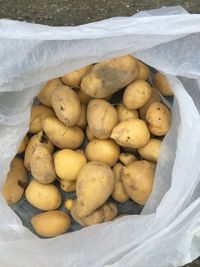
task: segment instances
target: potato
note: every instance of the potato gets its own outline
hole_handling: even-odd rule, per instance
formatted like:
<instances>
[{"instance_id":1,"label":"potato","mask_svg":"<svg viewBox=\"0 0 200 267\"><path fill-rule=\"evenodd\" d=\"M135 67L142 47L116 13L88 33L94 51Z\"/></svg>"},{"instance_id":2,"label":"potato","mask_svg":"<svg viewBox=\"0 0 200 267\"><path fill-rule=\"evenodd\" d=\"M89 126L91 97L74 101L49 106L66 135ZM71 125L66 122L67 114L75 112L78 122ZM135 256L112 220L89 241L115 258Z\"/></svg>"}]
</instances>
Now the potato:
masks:
<instances>
[{"instance_id":1,"label":"potato","mask_svg":"<svg viewBox=\"0 0 200 267\"><path fill-rule=\"evenodd\" d=\"M53 91L58 87L62 85L63 85L63 84L60 78L56 78L54 79L53 79L47 82L47 83L42 89L38 95L37 97L41 103L49 107L51 107L51 99Z\"/></svg>"},{"instance_id":2,"label":"potato","mask_svg":"<svg viewBox=\"0 0 200 267\"><path fill-rule=\"evenodd\" d=\"M136 80L136 81L132 83L127 87L126 88L123 95L123 104L129 109L137 109L143 106L149 99L151 95L151 87L149 83L143 80Z\"/></svg>"},{"instance_id":3,"label":"potato","mask_svg":"<svg viewBox=\"0 0 200 267\"><path fill-rule=\"evenodd\" d=\"M87 125L86 115L87 113L87 106L85 104L81 104L81 112L79 116L78 123L77 121L77 126L82 127L80 128L85 129Z\"/></svg>"},{"instance_id":4,"label":"potato","mask_svg":"<svg viewBox=\"0 0 200 267\"><path fill-rule=\"evenodd\" d=\"M150 139L148 143L143 147L139 149L138 150L139 154L145 159L150 161L157 162L158 160L158 159L160 152L161 140L155 139L151 138L153 139Z\"/></svg>"},{"instance_id":5,"label":"potato","mask_svg":"<svg viewBox=\"0 0 200 267\"><path fill-rule=\"evenodd\" d=\"M109 139L103 140L95 138L91 141L90 141L86 147L85 154L88 161L97 161L102 162L112 167L118 160L120 152L120 148L113 140Z\"/></svg>"},{"instance_id":6,"label":"potato","mask_svg":"<svg viewBox=\"0 0 200 267\"><path fill-rule=\"evenodd\" d=\"M116 204L114 203L108 202L106 203L102 206L104 214L104 222L107 222L112 220L116 217L118 213L118 209Z\"/></svg>"},{"instance_id":7,"label":"potato","mask_svg":"<svg viewBox=\"0 0 200 267\"><path fill-rule=\"evenodd\" d=\"M129 163L134 161L137 160L136 156L132 154L128 153L122 153L119 155L119 159L124 165L128 165Z\"/></svg>"},{"instance_id":8,"label":"potato","mask_svg":"<svg viewBox=\"0 0 200 267\"><path fill-rule=\"evenodd\" d=\"M124 166L120 163L118 163L113 167L114 179L114 188L112 194L112 198L118 202L122 203L126 202L129 198L129 197L126 192L123 185L122 180Z\"/></svg>"},{"instance_id":9,"label":"potato","mask_svg":"<svg viewBox=\"0 0 200 267\"><path fill-rule=\"evenodd\" d=\"M53 92L51 100L51 104L56 114L60 121L62 121L65 125L70 126L71 126L75 125L78 121L81 111L81 107L79 98L75 91L70 88L71 87L65 86L60 86Z\"/></svg>"},{"instance_id":10,"label":"potato","mask_svg":"<svg viewBox=\"0 0 200 267\"><path fill-rule=\"evenodd\" d=\"M163 104L158 102L153 102L149 107L146 113L146 118L149 130L151 133L157 136L161 136L166 135L167 131L168 132L171 125L171 114L167 107Z\"/></svg>"},{"instance_id":11,"label":"potato","mask_svg":"<svg viewBox=\"0 0 200 267\"><path fill-rule=\"evenodd\" d=\"M69 211L73 210L72 209L74 200L72 199L67 199L64 204L65 208Z\"/></svg>"},{"instance_id":12,"label":"potato","mask_svg":"<svg viewBox=\"0 0 200 267\"><path fill-rule=\"evenodd\" d=\"M54 237L63 234L68 231L71 225L71 221L69 216L64 212L59 210L54 210L56 211L51 211L43 212L33 216L31 220L31 223L36 233L44 237Z\"/></svg>"},{"instance_id":13,"label":"potato","mask_svg":"<svg viewBox=\"0 0 200 267\"><path fill-rule=\"evenodd\" d=\"M45 211L54 210L58 208L59 208L62 199L61 194L56 186L52 184L42 184L37 181L38 180L33 179L29 184L27 188L26 187L25 195L27 200L32 206Z\"/></svg>"},{"instance_id":14,"label":"potato","mask_svg":"<svg viewBox=\"0 0 200 267\"><path fill-rule=\"evenodd\" d=\"M111 137L113 139L120 145L125 147L138 148L142 147L147 144L150 138L150 134L145 122L139 119L130 119L121 122L115 126L112 132Z\"/></svg>"},{"instance_id":15,"label":"potato","mask_svg":"<svg viewBox=\"0 0 200 267\"><path fill-rule=\"evenodd\" d=\"M61 149L69 148L70 149L75 149L79 147L83 142L84 138L84 134L82 130L77 126L73 126L69 127L64 124L56 118L54 117L48 117L43 121L42 126L43 130L54 145Z\"/></svg>"},{"instance_id":16,"label":"potato","mask_svg":"<svg viewBox=\"0 0 200 267\"><path fill-rule=\"evenodd\" d=\"M90 126L87 126L86 131L86 135L88 140L90 141L94 139L95 137L92 132L90 128L88 127Z\"/></svg>"},{"instance_id":17,"label":"potato","mask_svg":"<svg viewBox=\"0 0 200 267\"><path fill-rule=\"evenodd\" d=\"M136 80L147 80L148 78L150 73L149 68L147 65L139 61L138 60L139 68L139 72L136 78Z\"/></svg>"},{"instance_id":18,"label":"potato","mask_svg":"<svg viewBox=\"0 0 200 267\"><path fill-rule=\"evenodd\" d=\"M122 179L125 190L131 199L135 201L137 203L141 205L144 205L148 199L150 194L152 190L154 180L155 170L155 165L148 162L149 161L143 160L139 160L141 161L136 161L132 162L125 167L124 168Z\"/></svg>"},{"instance_id":19,"label":"potato","mask_svg":"<svg viewBox=\"0 0 200 267\"><path fill-rule=\"evenodd\" d=\"M28 135L25 135L25 136L21 142L17 150L17 154L20 154L24 152L28 144L29 140L29 139Z\"/></svg>"},{"instance_id":20,"label":"potato","mask_svg":"<svg viewBox=\"0 0 200 267\"><path fill-rule=\"evenodd\" d=\"M158 72L154 75L154 77L153 82L155 86L163 96L172 96L174 95L171 87L166 78L162 73Z\"/></svg>"},{"instance_id":21,"label":"potato","mask_svg":"<svg viewBox=\"0 0 200 267\"><path fill-rule=\"evenodd\" d=\"M112 130L114 127L118 122L118 118L117 113L114 107L108 102L104 100L100 99L94 99L89 102L87 110L87 117L88 125L95 137L99 138L100 139L106 139L110 137Z\"/></svg>"},{"instance_id":22,"label":"potato","mask_svg":"<svg viewBox=\"0 0 200 267\"><path fill-rule=\"evenodd\" d=\"M80 90L78 90L76 91L79 97L81 105L82 104L83 104L87 105L91 99L91 96L89 96L82 91Z\"/></svg>"},{"instance_id":23,"label":"potato","mask_svg":"<svg viewBox=\"0 0 200 267\"><path fill-rule=\"evenodd\" d=\"M126 108L123 104L121 104L116 107L116 108L118 116L119 122L123 121L124 120L130 119L139 118L138 111L136 110Z\"/></svg>"},{"instance_id":24,"label":"potato","mask_svg":"<svg viewBox=\"0 0 200 267\"><path fill-rule=\"evenodd\" d=\"M91 161L84 166L79 173L76 184L77 204L76 211L80 218L88 215L105 203L111 194L113 190L114 182L114 178L113 173L110 167L103 163L99 162Z\"/></svg>"},{"instance_id":25,"label":"potato","mask_svg":"<svg viewBox=\"0 0 200 267\"><path fill-rule=\"evenodd\" d=\"M62 77L61 78L64 84L70 87L78 87L80 84L84 76L89 73L92 67L92 64L89 65L74 71L66 74Z\"/></svg>"},{"instance_id":26,"label":"potato","mask_svg":"<svg viewBox=\"0 0 200 267\"><path fill-rule=\"evenodd\" d=\"M129 84L134 81L138 74L139 68L138 61L130 55L126 55L121 57L113 58L104 62L98 63L91 69L90 73L86 75L83 79L81 83L81 90L86 94L94 98L103 98L108 96L114 93L123 88Z\"/></svg>"},{"instance_id":27,"label":"potato","mask_svg":"<svg viewBox=\"0 0 200 267\"><path fill-rule=\"evenodd\" d=\"M62 180L74 181L76 180L81 169L87 162L86 157L82 154L78 152L74 151L70 149L62 149L64 150L60 150L55 156L54 161L56 173L57 174L59 178L64 179Z\"/></svg>"},{"instance_id":28,"label":"potato","mask_svg":"<svg viewBox=\"0 0 200 267\"><path fill-rule=\"evenodd\" d=\"M75 192L76 190L76 181L74 181L62 180L61 178L60 183L61 187L63 191L68 192Z\"/></svg>"},{"instance_id":29,"label":"potato","mask_svg":"<svg viewBox=\"0 0 200 267\"><path fill-rule=\"evenodd\" d=\"M30 159L30 167L32 175L35 179L41 183L46 184L48 184L52 182L56 179L56 175L54 167L53 158L51 154L47 148L39 146L37 146L33 151L33 152Z\"/></svg>"},{"instance_id":30,"label":"potato","mask_svg":"<svg viewBox=\"0 0 200 267\"><path fill-rule=\"evenodd\" d=\"M146 120L146 112L148 108L152 103L156 102L160 102L160 96L158 92L155 88L152 88L152 92L150 97L148 101L145 104L145 105L140 108L139 109L139 115L142 120Z\"/></svg>"},{"instance_id":31,"label":"potato","mask_svg":"<svg viewBox=\"0 0 200 267\"><path fill-rule=\"evenodd\" d=\"M27 172L24 166L23 160L19 158L14 158L11 163L10 166L10 170L4 183L2 193L8 204L9 205L11 205L19 201L21 198L28 183L28 177Z\"/></svg>"},{"instance_id":32,"label":"potato","mask_svg":"<svg viewBox=\"0 0 200 267\"><path fill-rule=\"evenodd\" d=\"M54 147L53 145L48 138L46 134L42 131L40 131L40 132L32 136L32 137L29 142L25 151L24 160L24 164L28 171L29 170L30 172L30 158L32 154L32 153L37 146L41 146L46 148L51 152L49 153L53 153Z\"/></svg>"}]
</instances>

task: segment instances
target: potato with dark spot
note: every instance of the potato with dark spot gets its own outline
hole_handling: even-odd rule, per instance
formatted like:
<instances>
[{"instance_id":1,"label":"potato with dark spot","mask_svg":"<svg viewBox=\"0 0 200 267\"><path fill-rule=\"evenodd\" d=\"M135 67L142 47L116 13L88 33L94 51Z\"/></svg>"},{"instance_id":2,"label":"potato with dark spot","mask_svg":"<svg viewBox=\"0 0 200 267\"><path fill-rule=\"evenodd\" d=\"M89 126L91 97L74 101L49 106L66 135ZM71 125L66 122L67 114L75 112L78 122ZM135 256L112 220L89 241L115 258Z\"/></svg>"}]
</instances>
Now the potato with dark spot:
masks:
<instances>
[{"instance_id":1,"label":"potato with dark spot","mask_svg":"<svg viewBox=\"0 0 200 267\"><path fill-rule=\"evenodd\" d=\"M116 107L116 108L118 116L119 122L120 122L124 120L130 119L139 118L138 111L133 109L129 109L122 104L121 104Z\"/></svg>"},{"instance_id":2,"label":"potato with dark spot","mask_svg":"<svg viewBox=\"0 0 200 267\"><path fill-rule=\"evenodd\" d=\"M143 147L138 149L139 154L145 159L150 161L157 162L158 160L158 159L160 152L161 142L162 144L161 140L156 139L152 138L151 138L147 144Z\"/></svg>"},{"instance_id":3,"label":"potato with dark spot","mask_svg":"<svg viewBox=\"0 0 200 267\"><path fill-rule=\"evenodd\" d=\"M149 68L147 65L139 61L138 60L139 68L139 72L136 78L136 80L147 80L148 78L150 73Z\"/></svg>"},{"instance_id":4,"label":"potato with dark spot","mask_svg":"<svg viewBox=\"0 0 200 267\"><path fill-rule=\"evenodd\" d=\"M28 144L29 140L29 139L28 135L26 135L21 142L17 150L17 154L20 154L24 152Z\"/></svg>"},{"instance_id":5,"label":"potato with dark spot","mask_svg":"<svg viewBox=\"0 0 200 267\"><path fill-rule=\"evenodd\" d=\"M171 87L165 76L162 73L158 72L154 75L154 77L153 82L155 86L163 96L172 96L174 95Z\"/></svg>"}]
</instances>

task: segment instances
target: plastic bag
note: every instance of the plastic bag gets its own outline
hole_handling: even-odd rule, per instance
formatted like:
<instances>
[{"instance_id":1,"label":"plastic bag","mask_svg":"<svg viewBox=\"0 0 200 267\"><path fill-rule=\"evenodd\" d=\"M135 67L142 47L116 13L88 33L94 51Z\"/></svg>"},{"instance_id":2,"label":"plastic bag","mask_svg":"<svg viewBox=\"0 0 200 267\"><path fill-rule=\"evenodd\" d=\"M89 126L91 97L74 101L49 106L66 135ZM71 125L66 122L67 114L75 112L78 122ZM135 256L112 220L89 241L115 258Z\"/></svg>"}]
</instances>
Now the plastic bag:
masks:
<instances>
[{"instance_id":1,"label":"plastic bag","mask_svg":"<svg viewBox=\"0 0 200 267\"><path fill-rule=\"evenodd\" d=\"M10 209L0 194L0 266L19 267L72 267L129 266L139 267L180 266L191 261L200 255L200 109L200 15L190 15L182 7L171 7L145 12L141 12L131 17L115 18L76 27L51 27L6 20L0 20L0 121L0 189L5 180L9 165L16 152L20 140L27 131L30 109L34 97L43 83L47 80L91 63L117 56L131 53L149 65L167 74L174 91L175 97L172 110L173 114L173 120L171 129L164 140L156 174L153 192L143 210L141 215L124 216L112 222L91 226L78 231L50 239L40 239L29 231L22 223L15 213Z\"/></svg>"}]
</instances>

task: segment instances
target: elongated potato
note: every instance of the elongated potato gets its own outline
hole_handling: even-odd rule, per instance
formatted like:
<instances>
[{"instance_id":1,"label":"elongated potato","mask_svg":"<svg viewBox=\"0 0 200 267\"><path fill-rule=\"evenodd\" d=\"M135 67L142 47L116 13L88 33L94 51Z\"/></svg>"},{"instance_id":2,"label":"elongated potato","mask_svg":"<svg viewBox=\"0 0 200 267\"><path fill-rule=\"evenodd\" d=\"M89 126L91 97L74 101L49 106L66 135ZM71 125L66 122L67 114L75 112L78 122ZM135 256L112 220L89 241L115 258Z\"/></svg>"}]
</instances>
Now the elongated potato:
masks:
<instances>
[{"instance_id":1,"label":"elongated potato","mask_svg":"<svg viewBox=\"0 0 200 267\"><path fill-rule=\"evenodd\" d=\"M86 135L88 140L90 141L94 139L95 137L92 132L90 128L88 127L90 126L87 126L86 131Z\"/></svg>"},{"instance_id":2,"label":"elongated potato","mask_svg":"<svg viewBox=\"0 0 200 267\"><path fill-rule=\"evenodd\" d=\"M24 152L28 144L29 140L29 139L28 135L26 135L21 142L18 148L17 153L18 154L20 154Z\"/></svg>"},{"instance_id":3,"label":"elongated potato","mask_svg":"<svg viewBox=\"0 0 200 267\"><path fill-rule=\"evenodd\" d=\"M134 161L137 160L136 156L130 153L121 153L119 157L119 159L125 166L129 164L129 163Z\"/></svg>"},{"instance_id":4,"label":"elongated potato","mask_svg":"<svg viewBox=\"0 0 200 267\"><path fill-rule=\"evenodd\" d=\"M84 77L81 83L81 90L88 95L94 98L103 98L108 96L114 93L123 88L129 84L134 81L138 74L139 68L138 61L130 55L114 58L97 64L93 67L89 74Z\"/></svg>"},{"instance_id":5,"label":"elongated potato","mask_svg":"<svg viewBox=\"0 0 200 267\"><path fill-rule=\"evenodd\" d=\"M117 113L114 107L108 102L104 100L100 99L94 99L89 102L87 110L87 117L88 125L95 137L99 138L100 139L106 139L110 137L112 130L117 123L118 122L118 118Z\"/></svg>"},{"instance_id":6,"label":"elongated potato","mask_svg":"<svg viewBox=\"0 0 200 267\"><path fill-rule=\"evenodd\" d=\"M10 170L7 176L5 183L4 182L2 193L8 204L9 205L11 205L19 201L21 198L28 183L28 177L27 172L24 166L23 160L19 158L14 158L11 163L10 168Z\"/></svg>"},{"instance_id":7,"label":"elongated potato","mask_svg":"<svg viewBox=\"0 0 200 267\"><path fill-rule=\"evenodd\" d=\"M119 122L123 121L124 120L130 119L139 118L138 111L136 110L126 108L123 104L121 104L116 107L116 108L118 116Z\"/></svg>"},{"instance_id":8,"label":"elongated potato","mask_svg":"<svg viewBox=\"0 0 200 267\"><path fill-rule=\"evenodd\" d=\"M129 119L121 122L114 127L113 132L112 130L111 138L115 140L117 144L121 145L121 146L133 148L138 148L142 147L147 144L150 138L150 134L146 125L145 122L139 119Z\"/></svg>"},{"instance_id":9,"label":"elongated potato","mask_svg":"<svg viewBox=\"0 0 200 267\"><path fill-rule=\"evenodd\" d=\"M68 127L56 118L54 117L49 117L44 120L43 119L42 127L44 131L48 137L54 145L61 149L69 148L70 149L75 149L79 147L82 143L84 139L84 134L82 130L79 127L75 126Z\"/></svg>"},{"instance_id":10,"label":"elongated potato","mask_svg":"<svg viewBox=\"0 0 200 267\"><path fill-rule=\"evenodd\" d=\"M67 86L60 86L53 92L51 100L51 104L56 114L60 121L62 121L65 125L70 126L71 126L75 125L78 121L80 114L81 110L80 101L78 96L74 90Z\"/></svg>"},{"instance_id":11,"label":"elongated potato","mask_svg":"<svg viewBox=\"0 0 200 267\"><path fill-rule=\"evenodd\" d=\"M83 104L87 105L91 99L91 96L90 96L86 94L82 91L80 90L78 90L76 91L79 97L81 105L82 104Z\"/></svg>"},{"instance_id":12,"label":"elongated potato","mask_svg":"<svg viewBox=\"0 0 200 267\"><path fill-rule=\"evenodd\" d=\"M63 211L55 210L56 211L51 211L43 212L33 216L31 220L31 223L36 233L44 237L54 237L63 234L67 232L71 225L71 221L69 216L64 212Z\"/></svg>"},{"instance_id":13,"label":"elongated potato","mask_svg":"<svg viewBox=\"0 0 200 267\"><path fill-rule=\"evenodd\" d=\"M63 191L68 192L75 192L76 190L76 181L74 181L62 180L61 178L60 183L61 187Z\"/></svg>"},{"instance_id":14,"label":"elongated potato","mask_svg":"<svg viewBox=\"0 0 200 267\"><path fill-rule=\"evenodd\" d=\"M85 104L81 104L81 111L77 124L77 126L82 127L80 128L85 129L87 125L87 119L86 121L87 112L87 106Z\"/></svg>"},{"instance_id":15,"label":"elongated potato","mask_svg":"<svg viewBox=\"0 0 200 267\"><path fill-rule=\"evenodd\" d=\"M139 149L138 150L139 154L145 159L150 161L157 162L158 160L158 159L160 152L161 140L155 139L151 138L153 139L150 139L148 143L143 147Z\"/></svg>"},{"instance_id":16,"label":"elongated potato","mask_svg":"<svg viewBox=\"0 0 200 267\"><path fill-rule=\"evenodd\" d=\"M147 65L139 61L138 60L139 68L139 72L136 78L136 80L147 80L148 78L150 73L149 68Z\"/></svg>"},{"instance_id":17,"label":"elongated potato","mask_svg":"<svg viewBox=\"0 0 200 267\"><path fill-rule=\"evenodd\" d=\"M162 73L158 72L154 75L154 77L153 82L155 86L163 96L173 96L173 92L171 87L166 78Z\"/></svg>"}]
</instances>

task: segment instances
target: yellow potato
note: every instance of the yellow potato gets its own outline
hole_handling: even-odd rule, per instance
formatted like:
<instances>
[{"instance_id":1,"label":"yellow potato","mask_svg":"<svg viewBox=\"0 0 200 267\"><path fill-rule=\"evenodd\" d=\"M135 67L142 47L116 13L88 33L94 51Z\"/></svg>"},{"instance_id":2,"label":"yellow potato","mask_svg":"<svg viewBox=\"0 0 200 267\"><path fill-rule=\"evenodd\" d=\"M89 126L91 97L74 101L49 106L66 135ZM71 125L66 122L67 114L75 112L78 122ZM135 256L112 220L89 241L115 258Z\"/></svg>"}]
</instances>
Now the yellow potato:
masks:
<instances>
[{"instance_id":1,"label":"yellow potato","mask_svg":"<svg viewBox=\"0 0 200 267\"><path fill-rule=\"evenodd\" d=\"M130 119L139 118L138 111L136 110L126 108L123 104L121 104L116 107L116 108L118 116L119 122L123 121L124 120Z\"/></svg>"},{"instance_id":2,"label":"yellow potato","mask_svg":"<svg viewBox=\"0 0 200 267\"><path fill-rule=\"evenodd\" d=\"M139 119L130 119L121 122L115 126L112 132L111 137L113 139L120 145L126 147L134 148L138 148L142 147L146 145L150 138L150 134L145 122Z\"/></svg>"},{"instance_id":3,"label":"yellow potato","mask_svg":"<svg viewBox=\"0 0 200 267\"><path fill-rule=\"evenodd\" d=\"M31 156L30 161L30 166L32 175L35 179L41 183L46 184L48 184L52 182L56 179L56 175L54 167L53 158L53 157L47 148L39 146L37 146L34 150Z\"/></svg>"},{"instance_id":4,"label":"yellow potato","mask_svg":"<svg viewBox=\"0 0 200 267\"><path fill-rule=\"evenodd\" d=\"M76 211L80 218L84 217L88 215L105 203L113 191L114 181L113 173L110 167L104 163L91 161L84 166L79 173L77 180L76 186L77 202Z\"/></svg>"},{"instance_id":5,"label":"yellow potato","mask_svg":"<svg viewBox=\"0 0 200 267\"><path fill-rule=\"evenodd\" d=\"M86 115L87 113L87 106L85 104L81 104L81 111L77 124L77 126L82 127L80 128L85 129L87 125Z\"/></svg>"},{"instance_id":6,"label":"yellow potato","mask_svg":"<svg viewBox=\"0 0 200 267\"><path fill-rule=\"evenodd\" d=\"M29 140L29 139L28 135L26 135L21 142L17 150L17 154L23 153L25 150L28 144Z\"/></svg>"},{"instance_id":7,"label":"yellow potato","mask_svg":"<svg viewBox=\"0 0 200 267\"><path fill-rule=\"evenodd\" d=\"M136 80L136 81L132 83L126 88L124 93L123 96L123 102L125 106L129 109L137 109L143 106L149 99L151 95L151 87L149 83L143 80Z\"/></svg>"},{"instance_id":8,"label":"yellow potato","mask_svg":"<svg viewBox=\"0 0 200 267\"><path fill-rule=\"evenodd\" d=\"M91 96L89 96L82 91L80 90L78 90L76 91L79 97L81 105L82 104L86 104L87 105L91 99Z\"/></svg>"},{"instance_id":9,"label":"yellow potato","mask_svg":"<svg viewBox=\"0 0 200 267\"><path fill-rule=\"evenodd\" d=\"M139 160L141 161L135 161L130 163L128 166L124 167L124 172L122 178L123 184L126 191L130 198L140 205L144 205L148 199L150 194L151 193L154 179L155 171L155 165L148 162L149 161L143 160Z\"/></svg>"},{"instance_id":10,"label":"yellow potato","mask_svg":"<svg viewBox=\"0 0 200 267\"><path fill-rule=\"evenodd\" d=\"M91 141L90 141L86 147L85 154L88 161L97 161L102 162L112 167L118 160L120 152L120 148L113 140L109 139L103 140L95 138Z\"/></svg>"},{"instance_id":11,"label":"yellow potato","mask_svg":"<svg viewBox=\"0 0 200 267\"><path fill-rule=\"evenodd\" d=\"M90 128L88 127L90 126L87 126L86 131L86 135L88 140L90 141L94 139L95 137L92 132Z\"/></svg>"},{"instance_id":12,"label":"yellow potato","mask_svg":"<svg viewBox=\"0 0 200 267\"><path fill-rule=\"evenodd\" d=\"M153 82L155 86L163 96L173 96L173 92L171 87L166 78L162 73L158 72L154 75L154 77Z\"/></svg>"},{"instance_id":13,"label":"yellow potato","mask_svg":"<svg viewBox=\"0 0 200 267\"><path fill-rule=\"evenodd\" d=\"M63 234L68 231L71 225L71 221L69 216L64 212L59 210L54 210L56 211L51 211L43 212L33 216L31 220L31 223L36 233L44 237L54 237Z\"/></svg>"},{"instance_id":14,"label":"yellow potato","mask_svg":"<svg viewBox=\"0 0 200 267\"><path fill-rule=\"evenodd\" d=\"M171 114L167 107L163 104L158 102L153 102L149 107L146 113L146 118L148 125L149 131L153 134L157 136L161 136L166 135L167 131L168 132L171 125Z\"/></svg>"},{"instance_id":15,"label":"yellow potato","mask_svg":"<svg viewBox=\"0 0 200 267\"><path fill-rule=\"evenodd\" d=\"M76 181L74 181L62 180L61 178L60 183L61 187L63 191L68 192L75 192L76 190Z\"/></svg>"},{"instance_id":16,"label":"yellow potato","mask_svg":"<svg viewBox=\"0 0 200 267\"><path fill-rule=\"evenodd\" d=\"M80 84L84 76L89 73L92 67L92 63L91 65L89 65L74 71L66 74L61 78L64 84L70 87L78 87Z\"/></svg>"},{"instance_id":17,"label":"yellow potato","mask_svg":"<svg viewBox=\"0 0 200 267\"><path fill-rule=\"evenodd\" d=\"M60 150L55 156L54 161L56 173L60 179L61 178L63 180L74 181L76 180L80 171L87 162L86 157L82 154L78 152L74 151L70 149L62 149L64 150Z\"/></svg>"},{"instance_id":18,"label":"yellow potato","mask_svg":"<svg viewBox=\"0 0 200 267\"><path fill-rule=\"evenodd\" d=\"M74 90L67 86L60 86L53 92L51 100L51 104L56 114L60 121L62 121L65 125L70 126L71 126L75 125L78 121L80 115L81 109L80 101L78 96Z\"/></svg>"},{"instance_id":19,"label":"yellow potato","mask_svg":"<svg viewBox=\"0 0 200 267\"><path fill-rule=\"evenodd\" d=\"M67 199L64 204L65 208L69 211L73 210L72 209L74 200L72 199Z\"/></svg>"},{"instance_id":20,"label":"yellow potato","mask_svg":"<svg viewBox=\"0 0 200 267\"><path fill-rule=\"evenodd\" d=\"M161 140L155 139L151 138L153 139L150 139L148 143L143 147L139 149L138 150L139 154L145 159L150 161L157 162L158 160L158 159L160 152Z\"/></svg>"},{"instance_id":21,"label":"yellow potato","mask_svg":"<svg viewBox=\"0 0 200 267\"><path fill-rule=\"evenodd\" d=\"M42 89L38 95L39 96L37 96L40 102L45 105L49 107L51 107L51 99L53 91L58 87L62 85L63 85L63 84L60 78L56 78L54 79L53 79L47 82L47 83Z\"/></svg>"},{"instance_id":22,"label":"yellow potato","mask_svg":"<svg viewBox=\"0 0 200 267\"><path fill-rule=\"evenodd\" d=\"M136 78L136 80L147 80L148 78L150 73L149 68L147 65L139 61L138 60L139 68L139 72Z\"/></svg>"},{"instance_id":23,"label":"yellow potato","mask_svg":"<svg viewBox=\"0 0 200 267\"><path fill-rule=\"evenodd\" d=\"M128 165L129 163L137 160L136 156L132 154L128 153L121 153L119 157L119 159L124 165Z\"/></svg>"},{"instance_id":24,"label":"yellow potato","mask_svg":"<svg viewBox=\"0 0 200 267\"><path fill-rule=\"evenodd\" d=\"M84 138L84 134L82 130L77 126L73 126L69 127L64 124L56 118L54 117L48 117L43 121L42 126L43 129L48 137L52 142L54 145L61 149L67 148L71 149L75 149L79 147L83 142Z\"/></svg>"},{"instance_id":25,"label":"yellow potato","mask_svg":"<svg viewBox=\"0 0 200 267\"><path fill-rule=\"evenodd\" d=\"M87 110L87 117L88 125L94 136L100 139L106 139L110 137L112 130L114 127L118 122L118 118L117 113L114 107L108 102L102 99L94 99L89 102Z\"/></svg>"},{"instance_id":26,"label":"yellow potato","mask_svg":"<svg viewBox=\"0 0 200 267\"><path fill-rule=\"evenodd\" d=\"M135 80L136 76L138 75L139 69L138 61L130 55L126 55L121 57L113 58L104 62L98 63L91 69L90 73L86 75L83 79L81 83L81 90L86 94L94 98L104 98L114 93L123 88Z\"/></svg>"},{"instance_id":27,"label":"yellow potato","mask_svg":"<svg viewBox=\"0 0 200 267\"><path fill-rule=\"evenodd\" d=\"M118 163L113 167L114 179L114 188L112 194L112 198L118 202L122 203L126 202L129 198L129 197L126 192L123 185L122 180L124 166L120 163Z\"/></svg>"},{"instance_id":28,"label":"yellow potato","mask_svg":"<svg viewBox=\"0 0 200 267\"><path fill-rule=\"evenodd\" d=\"M27 200L32 206L45 211L54 210L58 208L59 208L62 199L61 194L56 186L52 184L42 184L38 182L39 181L33 179L29 184L27 188L26 187L25 195Z\"/></svg>"},{"instance_id":29,"label":"yellow potato","mask_svg":"<svg viewBox=\"0 0 200 267\"><path fill-rule=\"evenodd\" d=\"M23 161L22 159L18 158L14 158L11 163L10 168L10 170L4 183L2 193L8 204L9 205L11 205L19 201L21 198L28 183L28 177L27 172L24 166Z\"/></svg>"},{"instance_id":30,"label":"yellow potato","mask_svg":"<svg viewBox=\"0 0 200 267\"><path fill-rule=\"evenodd\" d=\"M54 147L53 145L48 138L46 134L42 131L40 131L40 132L32 136L32 137L29 142L25 151L24 160L24 164L28 171L29 170L30 172L30 158L32 154L32 153L37 146L41 146L46 148L51 152L49 153L53 153Z\"/></svg>"},{"instance_id":31,"label":"yellow potato","mask_svg":"<svg viewBox=\"0 0 200 267\"><path fill-rule=\"evenodd\" d=\"M38 133L42 128L42 122L46 117L51 116L55 116L55 114L53 110L52 109L42 105L34 105L36 106L32 106L31 114L30 118L30 122L29 131L31 133Z\"/></svg>"}]
</instances>

